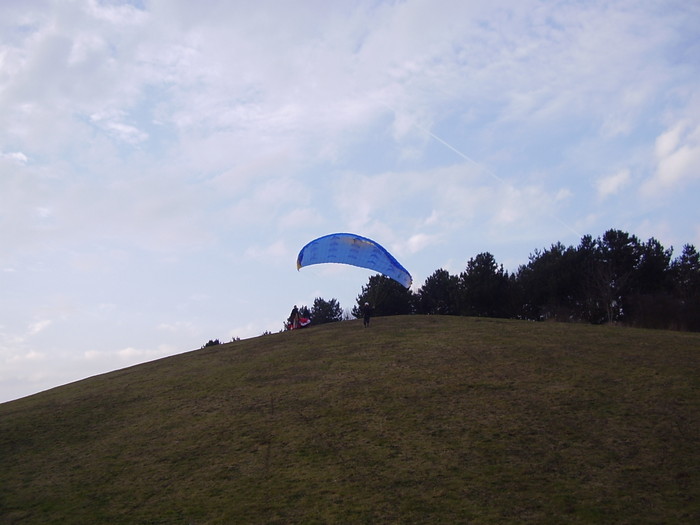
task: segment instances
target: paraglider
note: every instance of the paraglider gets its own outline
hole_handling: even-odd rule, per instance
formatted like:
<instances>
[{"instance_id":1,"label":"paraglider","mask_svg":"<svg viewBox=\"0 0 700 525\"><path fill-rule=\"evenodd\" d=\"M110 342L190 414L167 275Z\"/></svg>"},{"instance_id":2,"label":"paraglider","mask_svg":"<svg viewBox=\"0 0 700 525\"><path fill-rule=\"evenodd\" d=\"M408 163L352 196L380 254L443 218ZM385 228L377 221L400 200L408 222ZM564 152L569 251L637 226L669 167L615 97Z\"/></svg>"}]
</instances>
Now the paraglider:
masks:
<instances>
[{"instance_id":1,"label":"paraglider","mask_svg":"<svg viewBox=\"0 0 700 525\"><path fill-rule=\"evenodd\" d=\"M334 233L316 239L310 242L301 249L297 258L297 269L314 264L327 263L334 263L347 264L374 270L398 282L408 289L412 283L412 278L410 274L388 251L375 241L361 236L349 233Z\"/></svg>"}]
</instances>

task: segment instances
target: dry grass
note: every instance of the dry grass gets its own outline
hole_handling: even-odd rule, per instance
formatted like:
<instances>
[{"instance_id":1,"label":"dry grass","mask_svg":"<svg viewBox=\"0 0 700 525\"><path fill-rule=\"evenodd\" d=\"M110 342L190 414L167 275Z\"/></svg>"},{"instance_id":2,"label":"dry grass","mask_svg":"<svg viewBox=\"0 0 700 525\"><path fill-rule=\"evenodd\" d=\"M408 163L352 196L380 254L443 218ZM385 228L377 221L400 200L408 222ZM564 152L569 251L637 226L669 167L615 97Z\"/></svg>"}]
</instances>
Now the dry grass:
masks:
<instances>
[{"instance_id":1,"label":"dry grass","mask_svg":"<svg viewBox=\"0 0 700 525\"><path fill-rule=\"evenodd\" d=\"M0 523L523 523L687 523L700 521L700 403L700 334L500 320L413 316L375 319L370 329L351 321L221 345L99 376L0 406Z\"/></svg>"}]
</instances>

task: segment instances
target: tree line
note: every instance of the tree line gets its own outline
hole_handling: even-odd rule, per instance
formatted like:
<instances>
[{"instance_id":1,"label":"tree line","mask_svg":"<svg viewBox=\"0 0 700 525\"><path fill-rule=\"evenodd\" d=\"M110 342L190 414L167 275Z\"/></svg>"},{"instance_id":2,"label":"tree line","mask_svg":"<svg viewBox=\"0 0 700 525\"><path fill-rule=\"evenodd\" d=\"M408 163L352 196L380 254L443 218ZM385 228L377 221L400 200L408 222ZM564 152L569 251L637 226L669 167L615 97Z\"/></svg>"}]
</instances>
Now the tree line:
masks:
<instances>
[{"instance_id":1,"label":"tree line","mask_svg":"<svg viewBox=\"0 0 700 525\"><path fill-rule=\"evenodd\" d=\"M565 246L559 242L530 254L528 262L511 274L488 252L480 253L468 261L464 272L454 275L443 269L436 270L415 293L383 275L371 276L359 295L352 310L353 317L361 318L361 307L366 301L373 305L375 315L433 314L594 323L617 323L640 327L700 331L700 256L693 245L686 244L679 255L673 259L673 248L666 249L654 237L643 243L637 236L612 228L596 239L589 235L583 236L578 246ZM342 310L336 300L326 301L318 297L309 313L312 320L317 324L342 320Z\"/></svg>"}]
</instances>

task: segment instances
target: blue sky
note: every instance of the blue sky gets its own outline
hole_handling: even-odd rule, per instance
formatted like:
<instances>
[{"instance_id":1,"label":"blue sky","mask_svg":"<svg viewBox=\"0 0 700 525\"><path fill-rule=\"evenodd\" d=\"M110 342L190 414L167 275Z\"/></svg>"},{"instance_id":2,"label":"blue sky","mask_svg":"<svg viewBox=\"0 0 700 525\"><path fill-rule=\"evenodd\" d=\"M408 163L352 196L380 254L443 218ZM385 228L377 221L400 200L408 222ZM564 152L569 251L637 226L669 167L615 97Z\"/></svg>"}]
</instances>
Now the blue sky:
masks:
<instances>
[{"instance_id":1,"label":"blue sky","mask_svg":"<svg viewBox=\"0 0 700 525\"><path fill-rule=\"evenodd\" d=\"M456 1L250 2L163 0L131 2L86 0L4 0L0 5L0 399L6 401L89 376L198 348L210 339L246 338L279 331L293 304L312 304L315 297L336 298L348 311L372 272L334 265L295 269L296 254L310 239L337 231L353 232L380 241L413 275L416 289L439 267L459 274L471 257L487 250L510 271L527 262L529 253L558 241L575 246L583 235L618 228L680 251L685 242L700 246L700 3L685 1Z\"/></svg>"}]
</instances>

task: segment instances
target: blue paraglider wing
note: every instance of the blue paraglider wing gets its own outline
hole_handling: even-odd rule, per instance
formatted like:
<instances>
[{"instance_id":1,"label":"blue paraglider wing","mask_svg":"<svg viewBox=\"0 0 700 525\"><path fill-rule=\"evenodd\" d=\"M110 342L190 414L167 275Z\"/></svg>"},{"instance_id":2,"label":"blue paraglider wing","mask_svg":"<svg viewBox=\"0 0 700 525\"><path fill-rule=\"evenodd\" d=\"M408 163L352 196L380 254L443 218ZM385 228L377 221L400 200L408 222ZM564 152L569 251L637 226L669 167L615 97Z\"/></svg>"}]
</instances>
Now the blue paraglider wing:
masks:
<instances>
[{"instance_id":1,"label":"blue paraglider wing","mask_svg":"<svg viewBox=\"0 0 700 525\"><path fill-rule=\"evenodd\" d=\"M373 240L358 235L347 233L335 233L315 239L302 248L297 259L297 268L322 263L334 263L347 264L374 270L395 280L408 289L412 283L412 277L406 269L384 248Z\"/></svg>"}]
</instances>

